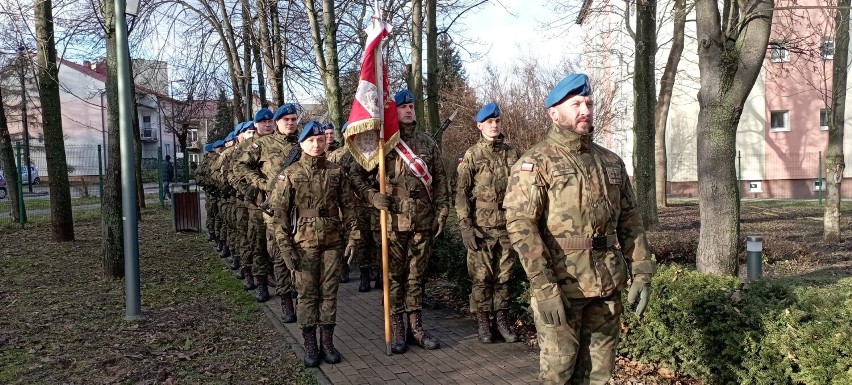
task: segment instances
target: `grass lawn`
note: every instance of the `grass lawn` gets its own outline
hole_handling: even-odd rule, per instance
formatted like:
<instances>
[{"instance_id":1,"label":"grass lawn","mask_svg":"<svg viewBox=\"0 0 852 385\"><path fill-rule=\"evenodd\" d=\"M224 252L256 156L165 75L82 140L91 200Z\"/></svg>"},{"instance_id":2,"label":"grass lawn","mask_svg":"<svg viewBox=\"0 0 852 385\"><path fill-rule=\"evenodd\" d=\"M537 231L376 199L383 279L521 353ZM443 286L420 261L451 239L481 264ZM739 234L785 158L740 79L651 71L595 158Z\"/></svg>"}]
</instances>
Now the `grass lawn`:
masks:
<instances>
[{"instance_id":1,"label":"grass lawn","mask_svg":"<svg viewBox=\"0 0 852 385\"><path fill-rule=\"evenodd\" d=\"M124 281L102 278L100 256L101 233L98 215L75 213L75 242L53 243L44 234L49 233L48 223L29 224L27 229L3 229L0 233L0 367L0 384L106 383L289 384L312 384L317 382L275 331L257 303L247 294L199 233L172 233L167 209L150 208L143 211L139 228L143 321L124 322L125 308Z\"/></svg>"},{"instance_id":2,"label":"grass lawn","mask_svg":"<svg viewBox=\"0 0 852 385\"><path fill-rule=\"evenodd\" d=\"M24 200L27 210L46 209L50 209L50 200L48 196L44 196L46 197L34 199L26 199ZM88 196L90 197L72 198L71 201L72 206L77 206L100 203L100 198L96 196ZM8 213L11 209L11 200L7 198L7 199L0 200L0 213Z\"/></svg>"}]
</instances>

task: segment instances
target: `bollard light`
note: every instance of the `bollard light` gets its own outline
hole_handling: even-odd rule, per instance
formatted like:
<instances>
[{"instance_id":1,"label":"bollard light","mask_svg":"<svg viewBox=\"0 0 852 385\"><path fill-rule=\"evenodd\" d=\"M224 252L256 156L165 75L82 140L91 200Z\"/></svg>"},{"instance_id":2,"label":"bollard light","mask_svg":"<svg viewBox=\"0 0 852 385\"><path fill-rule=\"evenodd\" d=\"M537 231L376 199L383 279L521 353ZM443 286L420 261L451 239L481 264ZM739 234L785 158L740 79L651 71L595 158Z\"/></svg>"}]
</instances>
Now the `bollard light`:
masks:
<instances>
[{"instance_id":1,"label":"bollard light","mask_svg":"<svg viewBox=\"0 0 852 385\"><path fill-rule=\"evenodd\" d=\"M749 281L753 281L762 278L763 237L759 236L747 236L746 239L747 263L747 276Z\"/></svg>"}]
</instances>

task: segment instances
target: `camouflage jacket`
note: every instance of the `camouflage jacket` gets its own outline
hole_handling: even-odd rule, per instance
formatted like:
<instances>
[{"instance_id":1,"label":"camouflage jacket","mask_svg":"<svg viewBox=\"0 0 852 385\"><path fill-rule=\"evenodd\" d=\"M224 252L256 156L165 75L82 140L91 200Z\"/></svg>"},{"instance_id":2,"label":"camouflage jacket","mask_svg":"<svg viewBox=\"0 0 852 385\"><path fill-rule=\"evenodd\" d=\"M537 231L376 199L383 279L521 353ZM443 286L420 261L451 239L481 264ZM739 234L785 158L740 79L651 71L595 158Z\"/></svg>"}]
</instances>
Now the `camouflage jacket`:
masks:
<instances>
[{"instance_id":1,"label":"camouflage jacket","mask_svg":"<svg viewBox=\"0 0 852 385\"><path fill-rule=\"evenodd\" d=\"M446 174L440 150L432 138L424 133L416 132L416 124L406 125L400 123L400 137L412 150L415 155L424 161L432 178L430 195L421 180L411 172L403 159L393 150L385 155L386 182L386 192L391 198L388 214L388 226L391 231L433 231L437 226L437 217L446 218L449 212L449 195ZM378 168L368 172L356 162L353 162L352 171L350 175L356 195L368 203L371 196L379 191ZM373 230L379 230L378 210L374 210L371 221Z\"/></svg>"},{"instance_id":2,"label":"camouflage jacket","mask_svg":"<svg viewBox=\"0 0 852 385\"><path fill-rule=\"evenodd\" d=\"M487 228L500 227L505 227L506 222L505 211L502 206L512 165L516 162L521 155L519 151L504 143L502 136L493 141L489 141L483 138L467 150L457 168L457 173L455 199L455 206L459 221L460 230L467 230L475 226Z\"/></svg>"},{"instance_id":3,"label":"camouflage jacket","mask_svg":"<svg viewBox=\"0 0 852 385\"><path fill-rule=\"evenodd\" d=\"M634 274L655 273L656 265L651 257L636 200L623 162L616 154L592 142L590 136L578 134L553 126L545 138L523 155L513 167L505 200L507 227L512 243L529 278L533 289L550 291L558 287L569 298L606 297L625 287L628 279L628 262ZM557 293L541 293L548 297Z\"/></svg>"},{"instance_id":4,"label":"camouflage jacket","mask_svg":"<svg viewBox=\"0 0 852 385\"><path fill-rule=\"evenodd\" d=\"M201 186L209 186L209 181L207 180L209 172L209 168L212 158L212 156L204 155L195 171L194 176L197 184Z\"/></svg>"},{"instance_id":5,"label":"camouflage jacket","mask_svg":"<svg viewBox=\"0 0 852 385\"><path fill-rule=\"evenodd\" d=\"M277 175L283 172L282 164L289 152L296 143L296 135L286 136L276 133L259 137L247 146L245 151L236 160L234 170L238 174L239 185L245 195L254 198L259 195L266 195L270 191ZM263 201L263 196L259 200Z\"/></svg>"},{"instance_id":6,"label":"camouflage jacket","mask_svg":"<svg viewBox=\"0 0 852 385\"><path fill-rule=\"evenodd\" d=\"M354 229L354 216L352 211L351 188L340 166L328 161L323 157L313 157L303 153L299 161L286 168L283 173L277 176L279 182L275 185L270 201L274 212L273 223L275 238L283 251L291 250L295 247L304 248L315 248L321 246L334 246L342 243L346 231Z\"/></svg>"},{"instance_id":7,"label":"camouflage jacket","mask_svg":"<svg viewBox=\"0 0 852 385\"><path fill-rule=\"evenodd\" d=\"M233 146L225 148L214 160L211 164L210 169L210 174L209 178L212 184L221 192L224 197L228 197L233 194L226 180L227 171L225 165L227 164L226 159L234 150Z\"/></svg>"}]
</instances>

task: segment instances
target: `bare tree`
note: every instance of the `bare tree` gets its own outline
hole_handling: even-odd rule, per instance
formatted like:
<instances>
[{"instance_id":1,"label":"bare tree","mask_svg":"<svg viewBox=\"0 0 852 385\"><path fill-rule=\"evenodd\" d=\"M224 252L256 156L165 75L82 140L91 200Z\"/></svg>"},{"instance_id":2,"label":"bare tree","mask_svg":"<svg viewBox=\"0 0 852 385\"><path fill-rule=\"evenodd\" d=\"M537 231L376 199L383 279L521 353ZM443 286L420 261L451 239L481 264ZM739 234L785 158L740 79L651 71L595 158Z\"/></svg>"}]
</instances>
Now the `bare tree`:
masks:
<instances>
[{"instance_id":1,"label":"bare tree","mask_svg":"<svg viewBox=\"0 0 852 385\"><path fill-rule=\"evenodd\" d=\"M3 101L3 91L0 87L0 169L9 171L4 174L7 181L7 189L11 207L11 215L14 220L18 222L19 218L18 182L19 174L12 170L16 170L16 165L14 157L14 152L11 139L9 133L4 104Z\"/></svg>"},{"instance_id":2,"label":"bare tree","mask_svg":"<svg viewBox=\"0 0 852 385\"><path fill-rule=\"evenodd\" d=\"M774 3L770 0L750 0L739 2L724 2L721 15L716 0L696 0L699 64L701 79L697 143L699 201L701 226L696 261L698 270L705 273L736 275L738 268L737 255L739 244L739 226L740 212L735 165L735 143L736 133L745 101L755 82L766 54Z\"/></svg>"},{"instance_id":3,"label":"bare tree","mask_svg":"<svg viewBox=\"0 0 852 385\"><path fill-rule=\"evenodd\" d=\"M102 253L101 257L104 276L108 278L120 278L124 276L124 261L122 203L121 193L120 146L119 140L110 140L106 149L107 167L104 174L104 186L102 210ZM112 138L120 138L119 120L117 63L116 30L116 21L114 13L114 0L104 0L101 4L101 13L104 23L104 29L107 45L107 58L108 74L105 85L107 97L108 110L108 136Z\"/></svg>"},{"instance_id":4,"label":"bare tree","mask_svg":"<svg viewBox=\"0 0 852 385\"><path fill-rule=\"evenodd\" d=\"M655 93L655 69L654 62L657 49L656 22L656 0L636 0L635 65L633 82L634 96L634 135L633 158L636 196L645 227L653 230L658 224L655 188L655 174L653 158L654 144L654 117L652 112L656 103Z\"/></svg>"},{"instance_id":5,"label":"bare tree","mask_svg":"<svg viewBox=\"0 0 852 385\"><path fill-rule=\"evenodd\" d=\"M833 80L831 104L831 118L829 124L829 136L826 154L826 188L827 194L824 215L824 240L829 243L839 243L841 239L840 218L841 183L845 167L843 147L848 68L847 66L848 60L850 0L838 0L838 6L835 17L835 35L833 63Z\"/></svg>"}]
</instances>

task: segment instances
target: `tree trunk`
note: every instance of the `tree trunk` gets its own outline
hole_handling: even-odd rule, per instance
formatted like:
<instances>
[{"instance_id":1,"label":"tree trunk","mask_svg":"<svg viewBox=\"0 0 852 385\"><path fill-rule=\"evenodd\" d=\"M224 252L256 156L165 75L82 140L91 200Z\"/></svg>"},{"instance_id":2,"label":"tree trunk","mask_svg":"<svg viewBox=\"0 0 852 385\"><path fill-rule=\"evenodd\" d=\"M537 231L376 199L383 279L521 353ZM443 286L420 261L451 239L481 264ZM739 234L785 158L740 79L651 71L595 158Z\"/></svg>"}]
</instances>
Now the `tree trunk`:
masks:
<instances>
[{"instance_id":1,"label":"tree trunk","mask_svg":"<svg viewBox=\"0 0 852 385\"><path fill-rule=\"evenodd\" d=\"M238 121L245 121L249 119L244 113L242 96L245 88L243 86L243 68L240 64L239 59L233 26L230 21L230 17L227 13L228 6L226 5L224 0L217 0L219 8L222 25L220 34L223 38L223 46L228 60L229 72L231 79L232 88L234 114ZM208 8L211 14L210 21L215 17L215 12ZM250 68L246 68L245 71L250 73Z\"/></svg>"},{"instance_id":2,"label":"tree trunk","mask_svg":"<svg viewBox=\"0 0 852 385\"><path fill-rule=\"evenodd\" d=\"M337 42L337 36L338 26L335 14L334 6L335 6L334 0L323 0L324 47L326 60L326 71L322 74L324 81L330 122L334 123L335 127L335 131L339 131L345 121L342 112L342 95L340 87L340 75Z\"/></svg>"},{"instance_id":3,"label":"tree trunk","mask_svg":"<svg viewBox=\"0 0 852 385\"><path fill-rule=\"evenodd\" d=\"M433 132L438 130L440 126L439 107L439 101L440 86L438 83L438 61L437 38L436 12L437 0L426 0L427 16L426 24L427 42L427 96L426 101L428 113L428 122L429 126Z\"/></svg>"},{"instance_id":4,"label":"tree trunk","mask_svg":"<svg viewBox=\"0 0 852 385\"><path fill-rule=\"evenodd\" d=\"M38 74L45 149L46 153L47 167L50 172L49 184L50 190L51 222L52 239L59 242L74 241L73 217L68 176L68 172L62 126L59 90L57 58L53 25L52 0L38 0L35 5L37 37L39 47L38 54Z\"/></svg>"},{"instance_id":5,"label":"tree trunk","mask_svg":"<svg viewBox=\"0 0 852 385\"><path fill-rule=\"evenodd\" d=\"M108 115L108 145L106 150L107 166L104 175L104 192L102 208L102 264L104 276L108 278L122 278L124 274L124 261L123 234L120 157L120 142L118 94L116 32L113 0L106 0L101 3L104 22L107 52L107 64L108 72L106 82L107 107Z\"/></svg>"},{"instance_id":6,"label":"tree trunk","mask_svg":"<svg viewBox=\"0 0 852 385\"><path fill-rule=\"evenodd\" d=\"M14 150L8 128L8 124L3 103L0 102L0 169L5 170L17 170L16 164ZM5 172L7 194L11 208L11 215L14 221L19 221L18 198L18 178L20 174L16 172ZM0 89L0 101L3 100L2 89Z\"/></svg>"},{"instance_id":7,"label":"tree trunk","mask_svg":"<svg viewBox=\"0 0 852 385\"><path fill-rule=\"evenodd\" d=\"M700 219L701 224L696 262L699 272L722 275L736 275L738 270L739 226L740 209L737 194L737 182L735 169L736 133L744 103L755 82L766 54L768 44L773 4L772 0L748 0L743 2L741 10L737 8L740 3L726 2L724 15L729 15L731 19L721 20L717 0L697 0L696 5L700 84L698 99L700 108L697 131L697 154Z\"/></svg>"},{"instance_id":8,"label":"tree trunk","mask_svg":"<svg viewBox=\"0 0 852 385\"><path fill-rule=\"evenodd\" d=\"M241 89L244 93L244 113L246 116L246 121L253 119L253 109L252 80L252 70L251 66L252 62L252 42L251 15L248 0L242 0L243 42L243 70L242 87Z\"/></svg>"},{"instance_id":9,"label":"tree trunk","mask_svg":"<svg viewBox=\"0 0 852 385\"><path fill-rule=\"evenodd\" d=\"M671 101L672 93L679 64L684 47L684 32L687 12L685 0L676 0L672 9L673 17L673 34L671 47L667 61L660 83L659 97L655 106L655 136L654 141L656 173L655 179L656 187L656 201L657 207L667 207L667 153L666 136L667 122Z\"/></svg>"},{"instance_id":10,"label":"tree trunk","mask_svg":"<svg viewBox=\"0 0 852 385\"><path fill-rule=\"evenodd\" d=\"M411 71L410 75L411 83L409 86L411 91L414 96L415 114L416 120L425 126L426 120L423 98L423 71L422 67L423 55L422 39L423 33L423 5L422 0L412 0L411 59Z\"/></svg>"},{"instance_id":11,"label":"tree trunk","mask_svg":"<svg viewBox=\"0 0 852 385\"><path fill-rule=\"evenodd\" d=\"M656 33L656 4L654 0L638 0L636 4L635 61L634 84L634 148L633 159L635 183L635 189L639 207L646 230L656 229L658 223L655 188L654 147L655 133L654 116L651 112L656 104L655 95L655 75Z\"/></svg>"},{"instance_id":12,"label":"tree trunk","mask_svg":"<svg viewBox=\"0 0 852 385\"><path fill-rule=\"evenodd\" d=\"M847 67L849 36L849 12L850 0L839 0L835 18L835 51L833 59L833 67L832 104L831 109L832 117L830 121L828 142L825 165L826 169L826 200L824 208L824 241L828 243L837 243L841 242L840 221L841 184L845 166L843 148L847 78Z\"/></svg>"},{"instance_id":13,"label":"tree trunk","mask_svg":"<svg viewBox=\"0 0 852 385\"><path fill-rule=\"evenodd\" d=\"M134 166L136 170L136 186L135 188L137 196L137 219L141 221L141 209L146 207L144 193L144 184L142 180L142 152L141 129L138 114L137 104L135 101L136 94L135 81L130 84L134 101L131 108L132 112L132 116L137 118L132 119L135 154L134 157ZM133 71L133 62L128 52L127 61L129 65L129 70L132 75Z\"/></svg>"},{"instance_id":14,"label":"tree trunk","mask_svg":"<svg viewBox=\"0 0 852 385\"><path fill-rule=\"evenodd\" d=\"M281 47L277 5L277 0L256 0L257 16L259 29L260 53L258 57L263 59L263 63L266 69L266 75L271 91L271 95L272 103L276 106L281 106L284 102L283 73L283 68L281 65L281 55L283 55Z\"/></svg>"}]
</instances>

